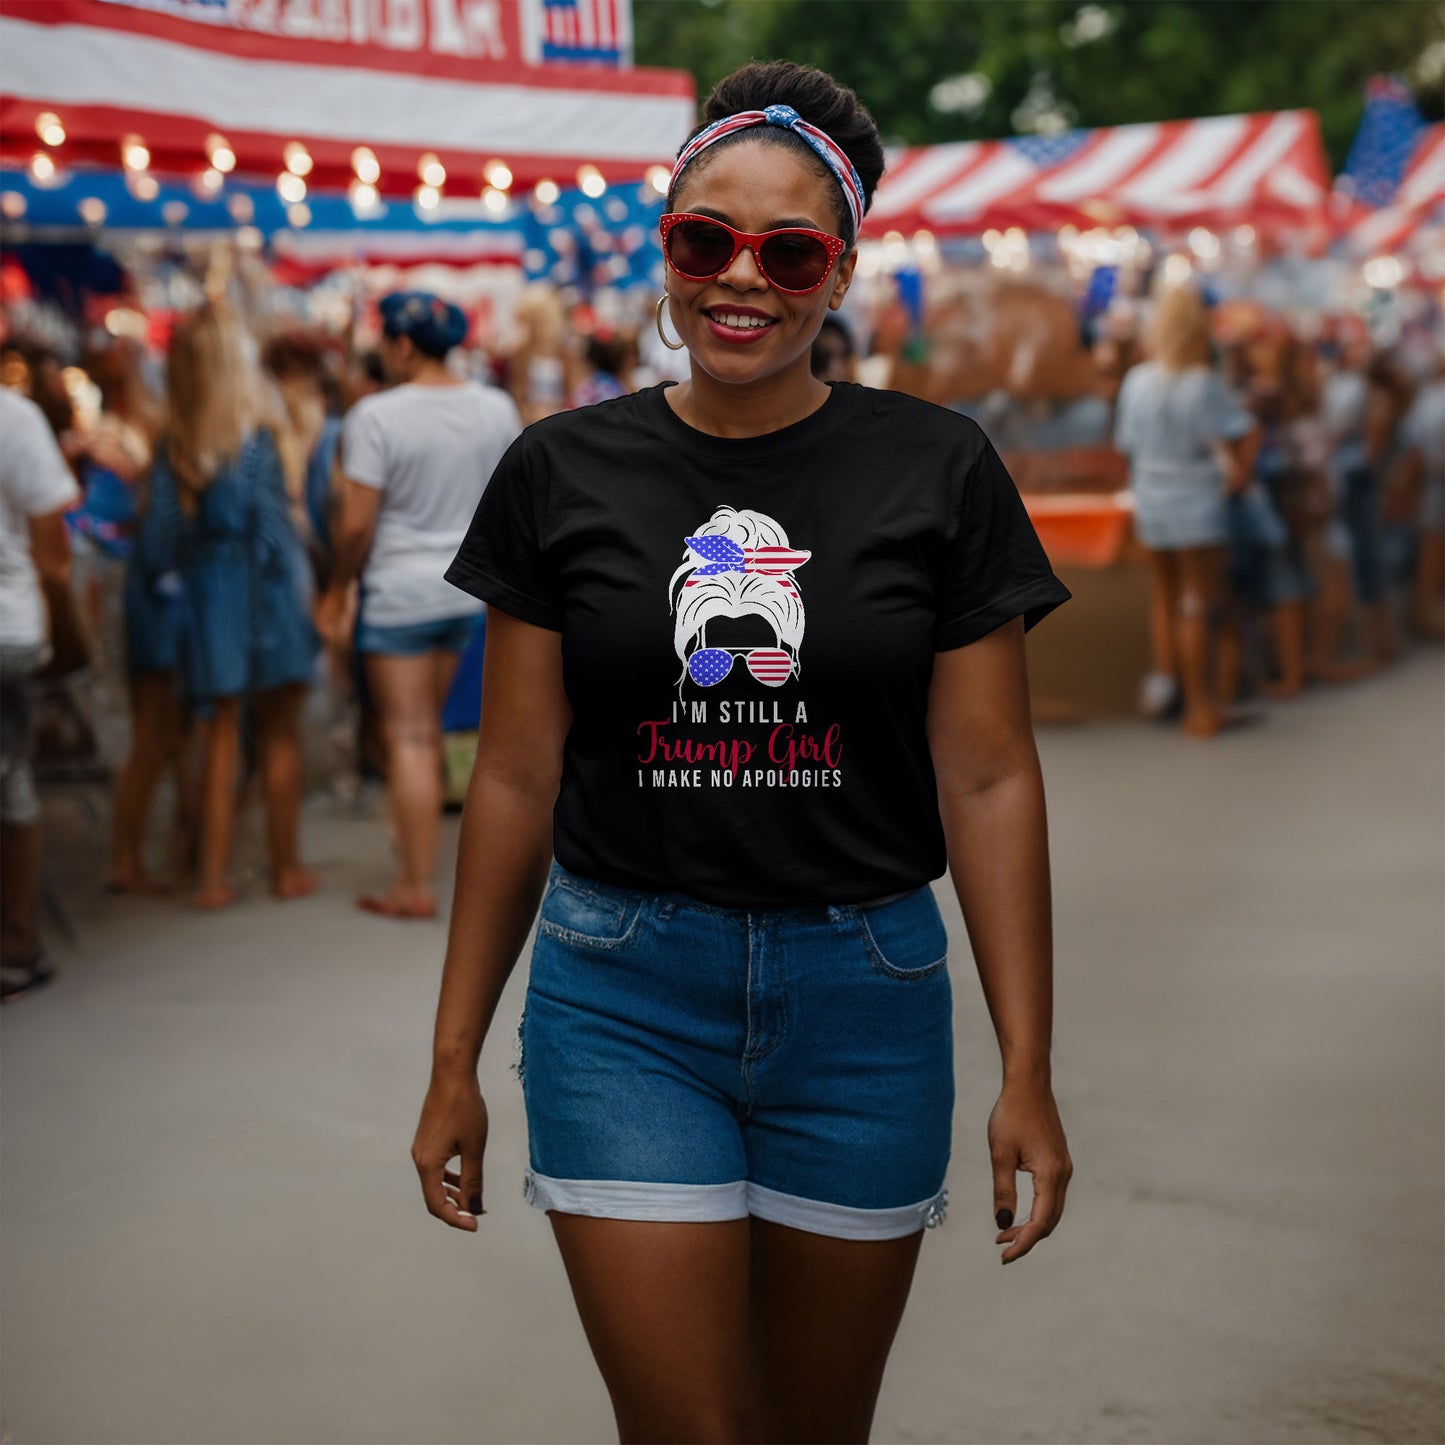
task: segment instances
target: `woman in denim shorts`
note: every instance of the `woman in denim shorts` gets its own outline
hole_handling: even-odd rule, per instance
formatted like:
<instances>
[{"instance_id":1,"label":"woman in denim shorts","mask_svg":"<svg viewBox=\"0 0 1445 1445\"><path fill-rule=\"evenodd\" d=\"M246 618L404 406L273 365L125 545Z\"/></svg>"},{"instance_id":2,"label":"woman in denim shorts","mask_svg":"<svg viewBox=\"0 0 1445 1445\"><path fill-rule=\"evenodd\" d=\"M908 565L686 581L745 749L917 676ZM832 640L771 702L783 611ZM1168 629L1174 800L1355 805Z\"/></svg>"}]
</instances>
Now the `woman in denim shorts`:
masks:
<instances>
[{"instance_id":1,"label":"woman in denim shorts","mask_svg":"<svg viewBox=\"0 0 1445 1445\"><path fill-rule=\"evenodd\" d=\"M972 421L915 399L810 375L810 345L853 277L857 229L884 166L876 128L854 95L820 72L780 62L750 65L719 84L674 169L662 231L668 285L656 318L665 345L689 349L691 378L539 421L521 435L498 466L448 577L489 604L480 746L465 807L431 1078L412 1152L429 1212L456 1229L478 1229L487 1120L475 1069L500 996L540 907L520 1039L530 1150L525 1196L548 1212L623 1441L866 1440L889 1349L908 1294L924 1229L942 1220L952 1131L953 1039L946 933L930 884L951 870L1002 1052L1003 1086L989 1121L996 1237L1005 1263L1023 1256L1058 1223L1071 1166L1050 1083L1051 951L1045 800L1030 726L1023 632L1065 599L1000 459ZM1014 1224L1016 1170L1034 1175L1030 1216Z\"/></svg>"}]
</instances>

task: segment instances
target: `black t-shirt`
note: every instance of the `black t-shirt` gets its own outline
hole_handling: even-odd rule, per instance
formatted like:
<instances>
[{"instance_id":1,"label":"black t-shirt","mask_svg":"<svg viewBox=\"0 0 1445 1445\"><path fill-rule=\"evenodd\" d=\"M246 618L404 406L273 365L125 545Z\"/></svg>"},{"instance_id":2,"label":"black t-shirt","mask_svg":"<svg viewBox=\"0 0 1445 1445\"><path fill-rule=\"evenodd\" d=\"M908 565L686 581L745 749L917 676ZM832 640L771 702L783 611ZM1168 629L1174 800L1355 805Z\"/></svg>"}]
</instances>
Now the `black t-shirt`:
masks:
<instances>
[{"instance_id":1,"label":"black t-shirt","mask_svg":"<svg viewBox=\"0 0 1445 1445\"><path fill-rule=\"evenodd\" d=\"M661 386L540 421L527 428L497 465L447 579L517 619L561 632L565 689L574 712L554 819L554 853L563 867L626 887L683 893L733 908L863 902L941 877L947 860L924 721L934 653L971 643L1020 614L1029 628L1071 595L1053 574L1012 481L978 426L958 414L901 394L839 383L815 413L779 431L744 439L717 438L688 426L670 409Z\"/></svg>"}]
</instances>

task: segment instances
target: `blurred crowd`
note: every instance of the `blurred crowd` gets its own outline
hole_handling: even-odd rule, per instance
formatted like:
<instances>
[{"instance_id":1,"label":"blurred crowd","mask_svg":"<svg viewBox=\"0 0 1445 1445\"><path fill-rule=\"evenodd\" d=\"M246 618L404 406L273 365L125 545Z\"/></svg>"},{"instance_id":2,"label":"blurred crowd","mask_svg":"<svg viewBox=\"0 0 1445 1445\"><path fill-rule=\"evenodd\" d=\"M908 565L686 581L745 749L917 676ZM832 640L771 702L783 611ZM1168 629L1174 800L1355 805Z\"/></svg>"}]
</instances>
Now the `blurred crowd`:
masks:
<instances>
[{"instance_id":1,"label":"blurred crowd","mask_svg":"<svg viewBox=\"0 0 1445 1445\"><path fill-rule=\"evenodd\" d=\"M222 294L178 319L164 339L95 332L72 359L10 334L0 355L5 427L0 518L5 599L0 658L5 693L3 939L6 998L48 977L36 922L39 811L29 764L34 741L51 772L114 777L108 886L116 891L190 891L199 907L223 908L234 900L231 851L238 809L254 794L265 807L269 886L278 899L302 897L318 885L301 856L299 828L308 727L328 730L329 765L338 775L384 778L396 874L357 906L396 919L434 916L438 818L448 792L443 712L462 710L461 730L475 729L484 618L477 603L441 579L494 463L524 425L560 408L593 404L680 373L645 327L612 326L539 290L522 308L516 340L504 353L467 345L468 320L452 305L423 293L398 293L380 302L373 350L313 325L255 326ZM1140 711L1205 737L1248 717L1251 697L1292 698L1310 685L1354 682L1391 665L1406 647L1445 636L1445 353L1438 329L1423 346L1379 348L1357 316L1325 317L1309 329L1258 308L1211 307L1182 286L1163 294L1131 327L1101 326L1082 348L1088 372L1066 400L1042 406L1008 393L1019 354L1049 355L1022 320L1001 334L1002 370L988 385L937 379L960 328L946 312L892 328L885 312L867 336L831 317L813 348L821 377L915 390L979 418L1024 484L1049 488L1045 454L1094 447L1097 491L1131 482L1136 534L1150 553L1152 671L1140 682ZM153 803L168 778L169 846L154 857Z\"/></svg>"}]
</instances>

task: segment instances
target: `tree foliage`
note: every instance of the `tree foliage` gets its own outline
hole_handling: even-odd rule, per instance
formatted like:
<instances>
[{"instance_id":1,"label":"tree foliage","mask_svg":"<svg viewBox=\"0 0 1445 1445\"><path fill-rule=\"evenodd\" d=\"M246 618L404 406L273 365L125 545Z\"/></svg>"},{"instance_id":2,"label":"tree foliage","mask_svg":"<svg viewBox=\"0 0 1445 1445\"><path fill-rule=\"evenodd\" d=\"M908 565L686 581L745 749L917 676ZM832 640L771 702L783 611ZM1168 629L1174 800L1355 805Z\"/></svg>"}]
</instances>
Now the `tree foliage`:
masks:
<instances>
[{"instance_id":1,"label":"tree foliage","mask_svg":"<svg viewBox=\"0 0 1445 1445\"><path fill-rule=\"evenodd\" d=\"M1331 160L1341 165L1361 116L1365 81L1375 73L1406 73L1426 114L1438 119L1445 108L1445 6L1425 0L1107 0L1087 5L1078 0L633 0L637 64L688 69L704 97L715 81L748 59L784 57L820 66L859 91L890 144L913 144L1005 136L1030 126L1019 110L1031 100L1051 112L1052 123L1091 126L1294 108L1318 110ZM938 83L968 73L986 78L986 97L972 110L941 110L930 98Z\"/></svg>"}]
</instances>

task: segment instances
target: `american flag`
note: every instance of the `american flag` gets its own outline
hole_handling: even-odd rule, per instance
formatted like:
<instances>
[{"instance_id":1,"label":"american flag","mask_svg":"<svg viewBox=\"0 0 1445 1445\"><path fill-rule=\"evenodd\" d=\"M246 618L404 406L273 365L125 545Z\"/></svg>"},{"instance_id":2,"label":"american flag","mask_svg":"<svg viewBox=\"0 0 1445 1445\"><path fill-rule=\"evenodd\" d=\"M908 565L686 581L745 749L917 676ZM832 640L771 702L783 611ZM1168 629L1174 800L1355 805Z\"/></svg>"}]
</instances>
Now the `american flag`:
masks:
<instances>
[{"instance_id":1,"label":"american flag","mask_svg":"<svg viewBox=\"0 0 1445 1445\"><path fill-rule=\"evenodd\" d=\"M1342 173L1343 185L1362 203L1375 208L1391 203L1425 125L1409 90L1396 76L1372 78L1367 87L1364 113Z\"/></svg>"},{"instance_id":2,"label":"american flag","mask_svg":"<svg viewBox=\"0 0 1445 1445\"><path fill-rule=\"evenodd\" d=\"M584 62L621 67L631 66L632 56L631 0L528 0L540 9L537 58L544 62Z\"/></svg>"}]
</instances>

